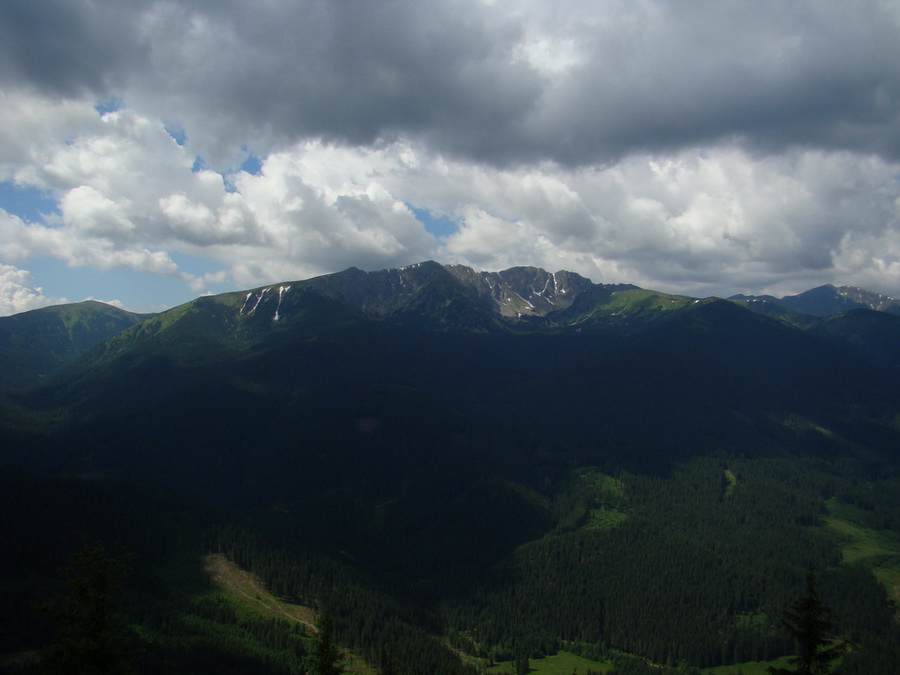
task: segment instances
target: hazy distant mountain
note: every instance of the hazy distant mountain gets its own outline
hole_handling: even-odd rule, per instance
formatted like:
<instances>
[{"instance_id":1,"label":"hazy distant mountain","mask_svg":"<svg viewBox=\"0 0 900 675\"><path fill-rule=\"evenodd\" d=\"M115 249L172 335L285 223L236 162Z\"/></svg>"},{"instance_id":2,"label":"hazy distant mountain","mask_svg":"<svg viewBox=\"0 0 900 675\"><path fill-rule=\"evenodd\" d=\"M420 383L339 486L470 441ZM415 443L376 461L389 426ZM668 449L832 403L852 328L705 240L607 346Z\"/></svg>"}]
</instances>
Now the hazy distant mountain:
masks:
<instances>
[{"instance_id":1,"label":"hazy distant mountain","mask_svg":"<svg viewBox=\"0 0 900 675\"><path fill-rule=\"evenodd\" d=\"M868 309L896 314L900 314L900 300L860 288L848 286L836 287L832 285L822 285L799 294L777 298L770 296L753 296L737 295L729 299L745 303L752 308L766 313L777 314L782 307L796 312L817 317L824 317L855 309Z\"/></svg>"},{"instance_id":2,"label":"hazy distant mountain","mask_svg":"<svg viewBox=\"0 0 900 675\"><path fill-rule=\"evenodd\" d=\"M849 350L881 366L900 367L900 301L894 298L855 287L824 285L797 295L776 298L772 296L732 296L731 300L756 312L779 319Z\"/></svg>"}]
</instances>

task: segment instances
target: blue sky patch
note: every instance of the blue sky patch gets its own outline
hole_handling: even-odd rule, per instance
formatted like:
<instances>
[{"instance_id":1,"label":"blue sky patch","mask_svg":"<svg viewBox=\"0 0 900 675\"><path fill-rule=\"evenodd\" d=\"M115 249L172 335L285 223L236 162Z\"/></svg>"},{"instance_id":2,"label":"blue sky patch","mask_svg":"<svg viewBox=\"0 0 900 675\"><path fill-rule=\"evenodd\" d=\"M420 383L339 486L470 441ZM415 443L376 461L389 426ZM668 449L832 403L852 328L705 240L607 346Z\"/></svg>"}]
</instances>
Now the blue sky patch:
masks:
<instances>
[{"instance_id":1,"label":"blue sky patch","mask_svg":"<svg viewBox=\"0 0 900 675\"><path fill-rule=\"evenodd\" d=\"M446 237L454 233L458 230L458 223L445 216L439 215L435 215L427 209L421 209L409 206L418 221L422 223L426 230L433 235L437 237Z\"/></svg>"},{"instance_id":2,"label":"blue sky patch","mask_svg":"<svg viewBox=\"0 0 900 675\"><path fill-rule=\"evenodd\" d=\"M254 155L250 154L242 163L240 166L240 170L252 175L260 175L262 167L262 160Z\"/></svg>"},{"instance_id":3,"label":"blue sky patch","mask_svg":"<svg viewBox=\"0 0 900 675\"><path fill-rule=\"evenodd\" d=\"M180 146L184 146L186 142L187 138L185 130L179 124L166 124L165 129L169 136Z\"/></svg>"},{"instance_id":4,"label":"blue sky patch","mask_svg":"<svg viewBox=\"0 0 900 675\"><path fill-rule=\"evenodd\" d=\"M17 185L11 181L0 182L0 207L9 213L15 215L28 222L39 222L43 220L42 214L59 213L56 202L51 196L49 192L32 187Z\"/></svg>"},{"instance_id":5,"label":"blue sky patch","mask_svg":"<svg viewBox=\"0 0 900 675\"><path fill-rule=\"evenodd\" d=\"M117 111L122 108L122 97L114 96L102 101L98 101L94 106L94 108L101 116L108 113Z\"/></svg>"},{"instance_id":6,"label":"blue sky patch","mask_svg":"<svg viewBox=\"0 0 900 675\"><path fill-rule=\"evenodd\" d=\"M101 270L86 266L69 266L63 259L41 256L31 258L21 266L29 271L34 285L40 287L45 296L56 298L65 297L71 302L79 302L89 297L102 301L119 300L127 310L137 312L155 312L190 301L198 296L183 280L134 270L126 267L117 267ZM183 271L195 273L188 264ZM177 261L184 256L171 255Z\"/></svg>"},{"instance_id":7,"label":"blue sky patch","mask_svg":"<svg viewBox=\"0 0 900 675\"><path fill-rule=\"evenodd\" d=\"M246 153L247 157L243 161L239 167L239 170L252 175L260 175L261 173L263 158L258 157L247 145L243 144L239 147L242 152Z\"/></svg>"}]
</instances>

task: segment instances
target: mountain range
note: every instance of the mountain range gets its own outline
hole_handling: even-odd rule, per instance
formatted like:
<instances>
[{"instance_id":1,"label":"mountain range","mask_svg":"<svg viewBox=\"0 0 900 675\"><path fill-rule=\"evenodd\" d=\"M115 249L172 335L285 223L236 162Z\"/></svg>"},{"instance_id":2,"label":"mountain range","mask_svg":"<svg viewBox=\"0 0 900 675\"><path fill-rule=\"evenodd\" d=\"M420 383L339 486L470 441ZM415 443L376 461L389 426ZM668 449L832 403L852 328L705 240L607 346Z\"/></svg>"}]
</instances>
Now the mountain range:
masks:
<instances>
[{"instance_id":1,"label":"mountain range","mask_svg":"<svg viewBox=\"0 0 900 675\"><path fill-rule=\"evenodd\" d=\"M301 281L285 282L241 292L201 298L158 315L136 314L94 301L45 308L0 318L0 357L4 365L0 380L0 391L22 388L77 360L99 344L148 319L147 324L116 339L106 350L118 350L129 341L141 341L177 323L176 332L198 328L200 333L208 333L211 327L196 325L195 313L216 311L221 340L249 344L260 338L268 328L280 328L311 312L341 313L430 329L481 332L511 331L515 332L562 331L635 332L688 307L715 301L661 293L626 284L596 284L577 274L564 271L549 273L539 268L519 267L497 272L478 272L462 265L441 265L431 261L402 268L367 273L353 267L343 272ZM900 300L854 287L824 285L790 297L732 295L729 301L813 332L819 332L840 340L842 332L854 333L844 341L865 348L870 337L884 353L895 323L892 318L851 311L866 310L900 316ZM831 316L852 314L827 321Z\"/></svg>"},{"instance_id":2,"label":"mountain range","mask_svg":"<svg viewBox=\"0 0 900 675\"><path fill-rule=\"evenodd\" d=\"M841 594L870 594L883 607L900 579L898 476L900 469L900 319L897 301L858 289L826 286L789 297L690 298L623 285L596 284L576 274L523 267L492 273L429 262L370 273L353 268L330 275L202 298L155 315L138 315L96 303L80 303L0 318L0 463L27 485L53 477L56 492L126 485L144 502L121 510L133 514L126 538L143 551L133 532L147 527L146 512L171 510L173 498L198 524L194 539L255 571L284 597L336 612L345 642L385 671L383 641L406 651L400 672L423 672L407 643L468 673L487 668L491 661L574 649L597 664L635 656L620 672L637 672L648 659L663 669L668 656L697 668L785 655L791 647L779 634L779 610L802 581L807 562L823 567L836 587L836 607L849 614ZM878 557L857 556L863 568L842 565L842 535L879 531ZM896 627L845 618L844 630L883 646ZM854 657L863 669L896 653L880 646ZM172 584L161 562L140 572L160 588ZM396 632L375 640L365 617L376 615ZM23 542L23 561L37 545L9 522L10 540ZM717 597L699 605L677 595L678 586ZM301 574L293 562L311 554L323 558ZM665 565L671 588L657 585L653 566ZM166 649L182 649L157 627ZM663 606L670 622L646 611Z\"/></svg>"}]
</instances>

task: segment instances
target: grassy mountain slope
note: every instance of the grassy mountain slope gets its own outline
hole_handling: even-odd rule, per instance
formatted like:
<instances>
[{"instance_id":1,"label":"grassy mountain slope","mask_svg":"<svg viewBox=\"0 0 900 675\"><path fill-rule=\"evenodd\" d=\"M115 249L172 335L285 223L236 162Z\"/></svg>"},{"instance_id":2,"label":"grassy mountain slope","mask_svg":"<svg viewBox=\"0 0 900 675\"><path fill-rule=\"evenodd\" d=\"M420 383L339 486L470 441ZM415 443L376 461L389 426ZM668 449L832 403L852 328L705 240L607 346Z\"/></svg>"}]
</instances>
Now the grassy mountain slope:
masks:
<instances>
[{"instance_id":1,"label":"grassy mountain slope","mask_svg":"<svg viewBox=\"0 0 900 675\"><path fill-rule=\"evenodd\" d=\"M96 345L144 319L145 315L134 314L94 300L79 303L62 305L34 310L7 317L0 317L0 363L4 364L0 372L0 391L19 389L33 384L73 362Z\"/></svg>"}]
</instances>

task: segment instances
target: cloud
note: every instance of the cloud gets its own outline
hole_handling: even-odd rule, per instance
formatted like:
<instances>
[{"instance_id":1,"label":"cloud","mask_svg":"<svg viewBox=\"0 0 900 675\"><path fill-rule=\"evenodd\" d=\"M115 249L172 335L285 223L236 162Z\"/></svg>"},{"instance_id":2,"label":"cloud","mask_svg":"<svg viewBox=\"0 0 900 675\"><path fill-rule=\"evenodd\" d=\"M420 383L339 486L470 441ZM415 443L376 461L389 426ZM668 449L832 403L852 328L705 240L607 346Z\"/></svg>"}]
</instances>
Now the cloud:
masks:
<instances>
[{"instance_id":1,"label":"cloud","mask_svg":"<svg viewBox=\"0 0 900 675\"><path fill-rule=\"evenodd\" d=\"M267 158L259 176L240 171L225 176L207 169L196 170L193 157L168 134L163 123L125 109L99 116L99 124L71 126L81 132L74 136L58 135L55 145L47 139L41 152L19 162L15 175L20 183L50 191L56 198L59 212L32 224L10 216L3 225L0 249L12 260L43 254L63 259L71 265L88 265L102 270L118 266L180 279L199 293L206 289L203 281L222 282L225 269L198 277L179 269L170 253L177 252L211 258L226 268L236 283L252 284L270 281L276 270L287 278L318 274L353 265L369 267L391 266L430 256L434 241L404 203L383 189L366 163L378 153L335 148L319 143L302 144ZM39 110L42 102L32 98L28 103ZM393 159L387 156L380 161L386 168ZM70 113L52 109L63 118ZM6 116L14 126L18 117Z\"/></svg>"},{"instance_id":2,"label":"cloud","mask_svg":"<svg viewBox=\"0 0 900 675\"><path fill-rule=\"evenodd\" d=\"M748 147L764 151L787 144L877 152L896 157L898 112L898 20L896 8L882 2L853 7L806 2L782 3L776 1L725 3L610 2L601 13L595 6L573 3L576 12L566 15L561 33L575 43L579 56L562 75L549 79L527 125L535 149L544 141L559 149L543 148L541 154L565 163L591 163L633 152L672 149L736 138ZM543 25L533 29L539 35L547 33Z\"/></svg>"},{"instance_id":3,"label":"cloud","mask_svg":"<svg viewBox=\"0 0 900 675\"><path fill-rule=\"evenodd\" d=\"M70 100L44 97L17 90L7 91L0 89L0 180L12 180L26 184L36 185L43 183L34 172L34 167L43 165L65 139L89 133L101 133L103 128L101 120L91 106L80 100Z\"/></svg>"},{"instance_id":4,"label":"cloud","mask_svg":"<svg viewBox=\"0 0 900 675\"><path fill-rule=\"evenodd\" d=\"M68 302L63 298L53 298L45 296L41 288L34 285L29 272L14 266L0 263L0 316L6 316L46 306Z\"/></svg>"},{"instance_id":5,"label":"cloud","mask_svg":"<svg viewBox=\"0 0 900 675\"><path fill-rule=\"evenodd\" d=\"M264 153L301 139L322 138L359 145L402 136L423 142L435 151L497 165L548 160L567 165L606 164L635 151L668 150L733 138L764 152L787 144L875 153L896 158L900 147L900 22L895 4L886 1L858 4L764 1L726 3L629 1L492 3L470 0L426 3L398 0L388 3L315 1L253 5L229 2L53 3L53 10L16 0L0 5L0 73L7 84L27 85L52 95L122 95L127 104L182 125L196 151L220 168L236 155L235 139Z\"/></svg>"},{"instance_id":6,"label":"cloud","mask_svg":"<svg viewBox=\"0 0 900 675\"><path fill-rule=\"evenodd\" d=\"M42 222L26 222L8 215L0 221L0 248L9 260L18 260L30 255L48 255L66 260L70 265L89 265L103 270L117 265L185 279L163 247L169 241L190 241L189 228L179 229L182 223L162 216L157 205L160 198L186 186L202 195L207 177L191 173L191 161L164 130L162 124L137 115L120 112L90 118L84 104L60 106L51 101L32 97L18 100L18 106L0 112L0 126L14 136L17 130L35 141L27 156L14 148L11 152L16 167L11 176L17 184L40 188L55 196L60 213L47 215ZM32 111L37 124L22 113L25 108ZM221 191L221 176L216 175Z\"/></svg>"},{"instance_id":7,"label":"cloud","mask_svg":"<svg viewBox=\"0 0 900 675\"><path fill-rule=\"evenodd\" d=\"M627 282L695 294L731 294L742 290L776 288L776 280L796 284L866 278L869 285L896 294L900 289L896 263L900 232L899 165L866 154L801 150L759 158L736 148L689 149L669 155L633 155L610 168L558 170L552 173L534 169L472 171L468 164L440 164L440 180L423 180L416 196L435 212L452 211L454 200L472 199L454 211L463 227L444 241L445 256L496 270L514 264L536 264L550 269L571 268L598 281ZM429 195L428 184L439 185Z\"/></svg>"},{"instance_id":8,"label":"cloud","mask_svg":"<svg viewBox=\"0 0 900 675\"><path fill-rule=\"evenodd\" d=\"M273 281L272 270L281 270L281 279L304 277L354 266L370 269L395 266L430 257L435 242L402 199L385 188L379 172L403 170L392 163L395 159L391 152L384 153L332 147L317 143L308 143L271 156L264 162L260 176L239 172L234 181L245 206L259 225L262 241L258 246L221 250L221 256L231 262L234 277L244 283L259 283Z\"/></svg>"}]
</instances>

